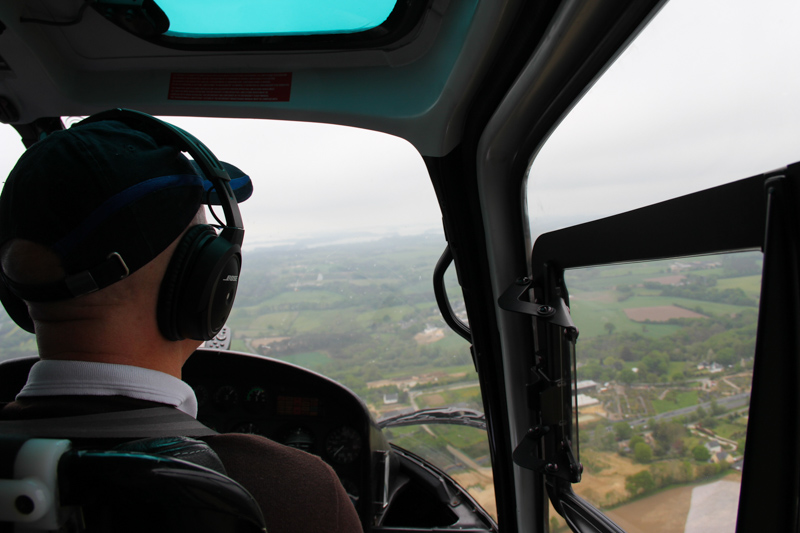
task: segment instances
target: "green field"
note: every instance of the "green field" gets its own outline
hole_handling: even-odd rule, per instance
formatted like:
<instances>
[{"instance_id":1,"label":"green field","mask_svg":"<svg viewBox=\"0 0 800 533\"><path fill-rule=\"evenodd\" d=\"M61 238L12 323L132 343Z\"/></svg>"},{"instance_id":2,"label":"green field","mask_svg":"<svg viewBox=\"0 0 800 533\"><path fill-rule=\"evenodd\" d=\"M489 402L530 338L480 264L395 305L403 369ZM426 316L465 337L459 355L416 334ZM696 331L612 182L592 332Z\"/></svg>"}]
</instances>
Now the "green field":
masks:
<instances>
[{"instance_id":1,"label":"green field","mask_svg":"<svg viewBox=\"0 0 800 533\"><path fill-rule=\"evenodd\" d=\"M662 400L654 399L651 403L657 414L671 411L699 404L697 391L685 391L683 392L674 392L675 400L671 401L667 399Z\"/></svg>"},{"instance_id":2,"label":"green field","mask_svg":"<svg viewBox=\"0 0 800 533\"><path fill-rule=\"evenodd\" d=\"M448 445L457 449L482 465L489 466L489 444L487 440L485 431L471 427L449 424L428 424L426 430L418 426L396 427L387 430L387 435L391 442L430 461L438 467L452 474L456 471L462 470L466 467L447 450Z\"/></svg>"},{"instance_id":3,"label":"green field","mask_svg":"<svg viewBox=\"0 0 800 533\"><path fill-rule=\"evenodd\" d=\"M248 253L235 307L227 323L233 333L232 349L243 351L264 344L256 341L266 338L281 338L273 348L260 348L260 352L318 370L357 389L366 387L366 382L384 378L401 378L462 368L467 380L475 379L468 342L449 330L440 316L432 290L431 274L445 244L441 234L407 237L391 237L372 242L307 248L265 249ZM625 309L677 305L711 315L730 315L754 308L686 298L662 296L660 288L645 281L672 276L673 260L573 270L567 276L573 319L579 330L578 353L583 355L581 344L634 333L656 343L682 329L676 324L635 322L626 316ZM0 354L13 356L36 353L34 337L14 329L0 314ZM736 277L723 278L732 271L729 266L698 270L700 276L718 276L716 289L741 289L751 297L757 296L760 277L744 272ZM445 337L428 344L419 345L414 336L430 327L442 328ZM457 301L460 293L452 267L446 276L449 296ZM721 256L705 259L725 265ZM681 369L670 363L670 376ZM603 357L619 357L619 352L607 352ZM453 307L463 309L463 303L455 301Z\"/></svg>"},{"instance_id":4,"label":"green field","mask_svg":"<svg viewBox=\"0 0 800 533\"><path fill-rule=\"evenodd\" d=\"M442 367L429 364L415 369L415 375L422 375L437 372L445 374L466 374L464 381L468 381L473 380L477 381L478 377L472 364L466 365L462 365L446 366ZM400 379L409 377L407 370L397 370L399 371L384 373L382 377L385 379ZM443 343L450 337L446 337L441 343Z\"/></svg>"},{"instance_id":5,"label":"green field","mask_svg":"<svg viewBox=\"0 0 800 533\"><path fill-rule=\"evenodd\" d=\"M682 326L663 323L632 321L625 313L626 309L668 306L678 306L706 315L734 315L752 307L669 296L660 296L658 290L637 287L632 291L633 295L620 301L624 293L606 287L594 291L586 290L587 282L576 283L584 289L571 290L571 310L573 321L580 331L580 338L584 339L608 334L607 323L613 324L613 332L637 333L649 337L659 337L669 335L679 330ZM757 282L754 278L760 279L760 275L725 279L718 282L719 288L742 288L749 296ZM600 279L616 279L604 277Z\"/></svg>"},{"instance_id":6,"label":"green field","mask_svg":"<svg viewBox=\"0 0 800 533\"><path fill-rule=\"evenodd\" d=\"M727 439L736 440L743 438L745 436L747 427L747 417L740 417L731 422L725 421L718 424L714 429L715 433Z\"/></svg>"},{"instance_id":7,"label":"green field","mask_svg":"<svg viewBox=\"0 0 800 533\"><path fill-rule=\"evenodd\" d=\"M720 279L717 283L717 287L721 289L736 288L741 288L750 297L758 299L760 295L761 285L761 275L753 275L734 278Z\"/></svg>"},{"instance_id":8,"label":"green field","mask_svg":"<svg viewBox=\"0 0 800 533\"><path fill-rule=\"evenodd\" d=\"M449 405L464 404L470 408L483 409L476 400L480 398L480 390L478 386L448 390L429 394L423 394L417 397L416 401L421 408L430 407L439 407L443 405ZM439 401L431 401L435 399Z\"/></svg>"},{"instance_id":9,"label":"green field","mask_svg":"<svg viewBox=\"0 0 800 533\"><path fill-rule=\"evenodd\" d=\"M611 289L621 284L632 285L641 284L647 279L670 275L668 269L671 262L667 261L659 261L655 262L608 266L571 270L566 273L567 284L571 292L575 290L592 291L599 291Z\"/></svg>"}]
</instances>

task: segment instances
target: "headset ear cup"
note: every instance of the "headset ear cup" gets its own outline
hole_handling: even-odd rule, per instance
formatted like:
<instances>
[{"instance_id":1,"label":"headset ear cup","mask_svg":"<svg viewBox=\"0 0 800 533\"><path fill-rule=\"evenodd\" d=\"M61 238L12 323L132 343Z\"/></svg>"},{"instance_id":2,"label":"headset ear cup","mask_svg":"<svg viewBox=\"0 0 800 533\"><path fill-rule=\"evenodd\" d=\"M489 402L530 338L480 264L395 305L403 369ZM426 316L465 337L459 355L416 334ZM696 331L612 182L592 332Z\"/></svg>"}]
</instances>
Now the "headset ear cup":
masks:
<instances>
[{"instance_id":1,"label":"headset ear cup","mask_svg":"<svg viewBox=\"0 0 800 533\"><path fill-rule=\"evenodd\" d=\"M176 341L186 338L180 331L179 320L180 301L184 296L186 282L193 258L197 255L199 250L208 239L216 238L216 233L211 226L201 224L193 227L188 230L176 247L166 272L160 288L157 313L157 322L162 335L169 340Z\"/></svg>"},{"instance_id":2,"label":"headset ear cup","mask_svg":"<svg viewBox=\"0 0 800 533\"><path fill-rule=\"evenodd\" d=\"M198 340L208 340L214 337L224 325L233 306L241 265L241 248L218 235L210 225L198 225L189 229L176 247L162 283L159 296L157 319L160 331L169 340L177 341L187 338Z\"/></svg>"},{"instance_id":3,"label":"headset ear cup","mask_svg":"<svg viewBox=\"0 0 800 533\"><path fill-rule=\"evenodd\" d=\"M199 340L208 340L214 337L224 326L231 311L235 298L241 266L241 254L240 247L221 237L217 237L206 242L192 262L185 291L180 299L177 318L179 331L183 337Z\"/></svg>"},{"instance_id":4,"label":"headset ear cup","mask_svg":"<svg viewBox=\"0 0 800 533\"><path fill-rule=\"evenodd\" d=\"M34 323L29 313L27 305L23 300L11 292L9 288L0 280L0 300L10 318L20 327L24 330L30 333L35 333Z\"/></svg>"}]
</instances>

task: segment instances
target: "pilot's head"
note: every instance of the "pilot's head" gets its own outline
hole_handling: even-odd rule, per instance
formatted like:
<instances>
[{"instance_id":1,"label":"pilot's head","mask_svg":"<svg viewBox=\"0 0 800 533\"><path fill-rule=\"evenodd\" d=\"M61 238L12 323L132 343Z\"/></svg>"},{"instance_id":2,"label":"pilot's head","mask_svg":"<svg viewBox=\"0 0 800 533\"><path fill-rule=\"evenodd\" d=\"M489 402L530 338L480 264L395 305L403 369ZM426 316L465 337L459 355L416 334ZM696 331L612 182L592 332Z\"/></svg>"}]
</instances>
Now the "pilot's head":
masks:
<instances>
[{"instance_id":1,"label":"pilot's head","mask_svg":"<svg viewBox=\"0 0 800 533\"><path fill-rule=\"evenodd\" d=\"M216 193L193 161L189 161L179 150L119 121L109 120L82 124L52 134L27 149L8 177L0 196L0 257L5 295L3 301L13 318L19 322L7 302L9 292L27 303L37 333L78 309L109 304L147 305L145 313L152 318L164 304L158 300L162 283L176 249L181 253L182 236L195 225L204 222L204 205L219 203ZM224 164L232 179L231 183L238 201L246 199L252 191L250 179L232 165ZM176 341L188 336L168 326L166 336ZM211 239L217 235L207 225L198 238Z\"/></svg>"}]
</instances>

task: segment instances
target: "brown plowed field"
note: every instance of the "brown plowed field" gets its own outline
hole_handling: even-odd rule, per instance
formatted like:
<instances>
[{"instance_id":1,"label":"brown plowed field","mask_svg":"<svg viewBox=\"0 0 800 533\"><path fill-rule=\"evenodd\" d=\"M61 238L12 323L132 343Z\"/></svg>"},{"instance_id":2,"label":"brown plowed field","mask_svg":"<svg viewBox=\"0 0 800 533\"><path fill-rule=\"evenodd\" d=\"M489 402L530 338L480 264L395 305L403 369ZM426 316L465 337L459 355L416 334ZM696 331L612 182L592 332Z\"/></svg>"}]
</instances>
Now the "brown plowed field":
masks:
<instances>
[{"instance_id":1,"label":"brown plowed field","mask_svg":"<svg viewBox=\"0 0 800 533\"><path fill-rule=\"evenodd\" d=\"M436 328L436 329L429 331L416 334L414 338L418 345L422 345L431 344L440 340L444 338L444 330L440 328Z\"/></svg>"},{"instance_id":2,"label":"brown plowed field","mask_svg":"<svg viewBox=\"0 0 800 533\"><path fill-rule=\"evenodd\" d=\"M654 495L619 507L613 510L606 511L605 514L629 533L679 533L684 531L688 514L690 509L693 486L683 486L659 492Z\"/></svg>"},{"instance_id":3,"label":"brown plowed field","mask_svg":"<svg viewBox=\"0 0 800 533\"><path fill-rule=\"evenodd\" d=\"M592 450L582 451L585 467L581 482L573 486L573 490L579 495L598 506L613 505L620 501L627 499L628 495L625 485L625 478L646 469L646 466L633 463L630 459L622 457L614 453L600 452Z\"/></svg>"},{"instance_id":4,"label":"brown plowed field","mask_svg":"<svg viewBox=\"0 0 800 533\"><path fill-rule=\"evenodd\" d=\"M673 318L707 318L706 316L680 307L669 305L671 306L646 307L626 309L624 311L630 320L640 322L648 320L652 322L665 322Z\"/></svg>"}]
</instances>

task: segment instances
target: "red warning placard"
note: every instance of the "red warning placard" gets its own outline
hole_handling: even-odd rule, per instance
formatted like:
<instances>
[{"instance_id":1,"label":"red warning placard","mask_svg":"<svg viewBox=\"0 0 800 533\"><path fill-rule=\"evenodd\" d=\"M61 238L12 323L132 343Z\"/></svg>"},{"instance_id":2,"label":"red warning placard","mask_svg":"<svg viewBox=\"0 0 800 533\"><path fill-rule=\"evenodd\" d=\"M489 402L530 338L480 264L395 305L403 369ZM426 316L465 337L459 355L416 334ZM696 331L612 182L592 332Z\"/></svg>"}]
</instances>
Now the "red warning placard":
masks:
<instances>
[{"instance_id":1,"label":"red warning placard","mask_svg":"<svg viewBox=\"0 0 800 533\"><path fill-rule=\"evenodd\" d=\"M171 73L168 100L251 102L288 102L290 98L292 81L292 73Z\"/></svg>"}]
</instances>

